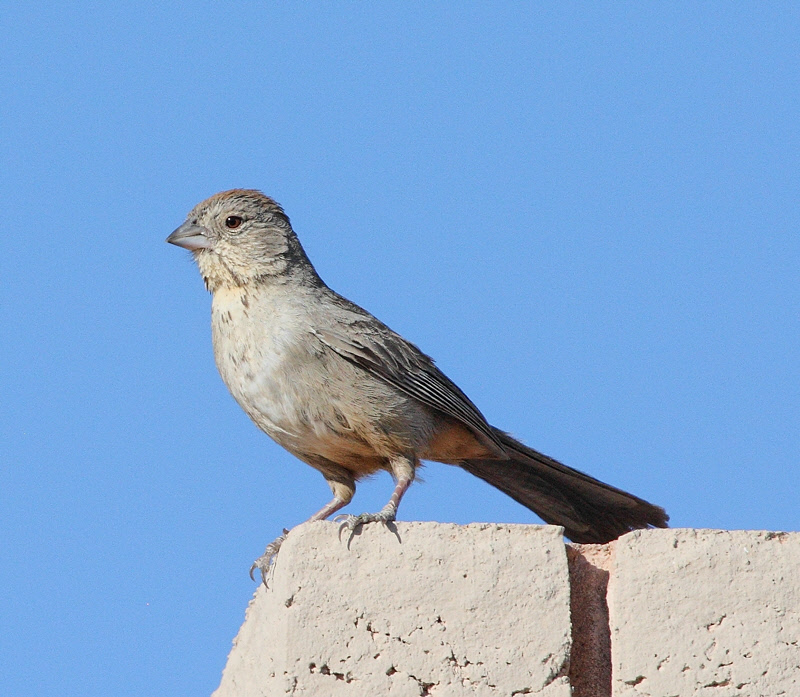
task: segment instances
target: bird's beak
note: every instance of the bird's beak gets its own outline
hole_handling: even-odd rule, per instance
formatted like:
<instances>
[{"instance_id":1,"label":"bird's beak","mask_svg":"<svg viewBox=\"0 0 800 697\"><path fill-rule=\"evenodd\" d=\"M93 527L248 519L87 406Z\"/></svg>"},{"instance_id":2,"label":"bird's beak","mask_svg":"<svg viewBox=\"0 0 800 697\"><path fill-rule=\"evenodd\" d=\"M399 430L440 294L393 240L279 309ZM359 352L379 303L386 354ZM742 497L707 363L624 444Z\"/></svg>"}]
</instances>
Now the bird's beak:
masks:
<instances>
[{"instance_id":1,"label":"bird's beak","mask_svg":"<svg viewBox=\"0 0 800 697\"><path fill-rule=\"evenodd\" d=\"M166 242L179 246L192 251L203 249L208 249L212 247L212 243L208 235L208 230L202 226L187 220L166 238Z\"/></svg>"}]
</instances>

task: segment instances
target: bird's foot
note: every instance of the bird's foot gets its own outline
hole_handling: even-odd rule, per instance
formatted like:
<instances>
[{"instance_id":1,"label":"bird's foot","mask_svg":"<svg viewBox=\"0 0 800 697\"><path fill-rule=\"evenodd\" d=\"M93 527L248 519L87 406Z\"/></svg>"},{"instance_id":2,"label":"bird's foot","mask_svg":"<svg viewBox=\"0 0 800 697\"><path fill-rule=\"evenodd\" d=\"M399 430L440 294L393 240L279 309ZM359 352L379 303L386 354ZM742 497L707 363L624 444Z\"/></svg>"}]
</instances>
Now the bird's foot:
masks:
<instances>
[{"instance_id":1,"label":"bird's foot","mask_svg":"<svg viewBox=\"0 0 800 697\"><path fill-rule=\"evenodd\" d=\"M267 546L263 555L255 560L250 570L250 578L255 581L254 572L258 568L265 587L268 587L267 580L267 576L270 568L283 542L285 541L289 531L284 528L283 534L268 545Z\"/></svg>"},{"instance_id":2,"label":"bird's foot","mask_svg":"<svg viewBox=\"0 0 800 697\"><path fill-rule=\"evenodd\" d=\"M389 523L395 521L396 517L396 507L390 504L377 513L363 513L359 515L343 514L335 518L333 522L341 522L340 531L347 529L352 535L358 527L364 524L376 522Z\"/></svg>"}]
</instances>

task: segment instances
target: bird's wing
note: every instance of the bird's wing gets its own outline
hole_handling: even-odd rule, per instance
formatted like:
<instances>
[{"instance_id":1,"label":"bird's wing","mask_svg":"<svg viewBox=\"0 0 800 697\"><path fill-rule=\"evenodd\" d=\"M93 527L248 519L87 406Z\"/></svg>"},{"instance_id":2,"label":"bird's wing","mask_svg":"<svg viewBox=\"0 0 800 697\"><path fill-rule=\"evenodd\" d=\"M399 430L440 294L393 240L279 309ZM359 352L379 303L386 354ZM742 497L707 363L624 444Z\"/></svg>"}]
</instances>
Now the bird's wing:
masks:
<instances>
[{"instance_id":1,"label":"bird's wing","mask_svg":"<svg viewBox=\"0 0 800 697\"><path fill-rule=\"evenodd\" d=\"M347 313L346 321L327 327L315 327L313 331L320 341L343 358L360 367L422 403L457 420L496 445L502 447L492 429L480 411L460 389L436 367L432 359L366 312L355 306L354 311Z\"/></svg>"}]
</instances>

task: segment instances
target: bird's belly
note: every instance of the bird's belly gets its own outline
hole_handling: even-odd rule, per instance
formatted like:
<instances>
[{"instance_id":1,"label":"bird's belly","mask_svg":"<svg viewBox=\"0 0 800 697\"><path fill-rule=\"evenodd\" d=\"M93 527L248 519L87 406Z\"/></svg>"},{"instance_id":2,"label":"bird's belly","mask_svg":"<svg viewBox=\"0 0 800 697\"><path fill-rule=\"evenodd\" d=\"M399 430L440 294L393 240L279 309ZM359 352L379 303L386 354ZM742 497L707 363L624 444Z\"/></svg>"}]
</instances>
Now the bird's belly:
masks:
<instances>
[{"instance_id":1,"label":"bird's belly","mask_svg":"<svg viewBox=\"0 0 800 697\"><path fill-rule=\"evenodd\" d=\"M321 457L332 462L357 470L363 467L364 461L374 459L377 455L373 447L351 429L344 426L336 419L334 411L324 394L314 394L297 374L290 376L277 365L274 356L261 364L261 369L251 374L235 375L228 385L234 397L258 427L288 451L305 460Z\"/></svg>"},{"instance_id":2,"label":"bird's belly","mask_svg":"<svg viewBox=\"0 0 800 697\"><path fill-rule=\"evenodd\" d=\"M259 427L274 439L286 447L290 446L292 440L302 438L308 434L302 407L298 403L296 385L292 384L288 374L287 358L263 343L244 342L222 342L223 346L214 352L220 374L232 395L243 409Z\"/></svg>"},{"instance_id":3,"label":"bird's belly","mask_svg":"<svg viewBox=\"0 0 800 697\"><path fill-rule=\"evenodd\" d=\"M322 458L358 472L377 469L398 454L420 453L436 428L436 418L418 403L382 381L377 380L328 349L297 317L303 315L297 309L262 299L257 308L253 299L243 303L243 289L216 291L212 308L212 332L215 359L220 373L232 395L257 426L290 452L312 464L315 458Z\"/></svg>"},{"instance_id":4,"label":"bird's belly","mask_svg":"<svg viewBox=\"0 0 800 697\"><path fill-rule=\"evenodd\" d=\"M235 291L228 291L229 298L217 291L212 310L212 333L215 359L222 378L234 398L257 426L282 446L299 457L319 456L346 466L376 457L376 452L341 413L342 405L337 403L336 390L325 377L326 364L321 355L314 353L315 341L309 336L306 342L298 339L299 331L290 317L275 315L253 317Z\"/></svg>"}]
</instances>

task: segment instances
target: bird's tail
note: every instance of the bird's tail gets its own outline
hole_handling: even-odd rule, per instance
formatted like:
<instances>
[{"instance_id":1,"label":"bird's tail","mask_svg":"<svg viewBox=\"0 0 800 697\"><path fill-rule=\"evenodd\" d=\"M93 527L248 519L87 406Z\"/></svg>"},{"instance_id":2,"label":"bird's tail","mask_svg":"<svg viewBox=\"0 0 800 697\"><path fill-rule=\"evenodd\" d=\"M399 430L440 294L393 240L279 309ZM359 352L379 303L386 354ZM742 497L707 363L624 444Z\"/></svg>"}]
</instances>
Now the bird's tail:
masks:
<instances>
[{"instance_id":1,"label":"bird's tail","mask_svg":"<svg viewBox=\"0 0 800 697\"><path fill-rule=\"evenodd\" d=\"M578 543L606 543L632 530L651 527L666 528L669 518L664 509L586 475L524 445L505 433L493 427L493 431L509 456L509 460L467 460L459 463L462 468L492 485L534 512L547 523L564 526L566 537Z\"/></svg>"}]
</instances>

